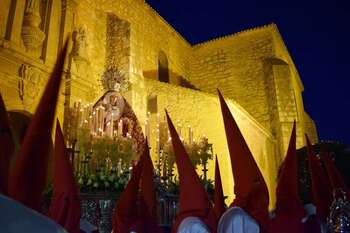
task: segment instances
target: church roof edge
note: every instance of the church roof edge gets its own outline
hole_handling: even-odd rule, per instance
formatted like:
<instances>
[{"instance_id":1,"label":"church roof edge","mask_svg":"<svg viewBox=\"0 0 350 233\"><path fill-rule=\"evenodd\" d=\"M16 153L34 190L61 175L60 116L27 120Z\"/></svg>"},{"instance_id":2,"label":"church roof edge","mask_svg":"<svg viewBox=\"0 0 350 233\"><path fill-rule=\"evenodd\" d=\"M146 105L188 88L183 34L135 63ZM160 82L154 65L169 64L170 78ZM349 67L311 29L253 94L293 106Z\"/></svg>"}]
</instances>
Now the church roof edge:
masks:
<instances>
[{"instance_id":1,"label":"church roof edge","mask_svg":"<svg viewBox=\"0 0 350 233\"><path fill-rule=\"evenodd\" d=\"M274 23L269 23L271 24L266 24L264 25L252 28L245 29L237 32L219 37L215 38L192 45L192 47L196 47L212 43L219 41L225 40L242 34L254 32L262 30L269 29L277 28L277 25Z\"/></svg>"}]
</instances>

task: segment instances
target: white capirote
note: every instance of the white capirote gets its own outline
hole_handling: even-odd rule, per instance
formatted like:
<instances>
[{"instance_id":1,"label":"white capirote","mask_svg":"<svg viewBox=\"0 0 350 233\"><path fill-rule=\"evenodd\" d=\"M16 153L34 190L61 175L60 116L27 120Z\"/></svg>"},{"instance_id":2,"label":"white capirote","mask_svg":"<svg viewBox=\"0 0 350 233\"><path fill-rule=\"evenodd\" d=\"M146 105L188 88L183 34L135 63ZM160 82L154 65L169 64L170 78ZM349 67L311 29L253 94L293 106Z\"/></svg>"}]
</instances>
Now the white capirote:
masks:
<instances>
[{"instance_id":1,"label":"white capirote","mask_svg":"<svg viewBox=\"0 0 350 233\"><path fill-rule=\"evenodd\" d=\"M205 223L198 218L196 217L188 217L183 220L182 221L178 228L178 229L177 233L211 233Z\"/></svg>"},{"instance_id":2,"label":"white capirote","mask_svg":"<svg viewBox=\"0 0 350 233\"><path fill-rule=\"evenodd\" d=\"M63 228L50 219L43 215L33 210L26 207L20 203L14 200L4 196L0 194L0 221L1 233L23 233L21 232L30 233L67 233Z\"/></svg>"},{"instance_id":3,"label":"white capirote","mask_svg":"<svg viewBox=\"0 0 350 233\"><path fill-rule=\"evenodd\" d=\"M218 226L218 233L259 233L260 231L258 223L249 215L242 209L238 207L234 207L230 208L224 213L220 219Z\"/></svg>"}]
</instances>

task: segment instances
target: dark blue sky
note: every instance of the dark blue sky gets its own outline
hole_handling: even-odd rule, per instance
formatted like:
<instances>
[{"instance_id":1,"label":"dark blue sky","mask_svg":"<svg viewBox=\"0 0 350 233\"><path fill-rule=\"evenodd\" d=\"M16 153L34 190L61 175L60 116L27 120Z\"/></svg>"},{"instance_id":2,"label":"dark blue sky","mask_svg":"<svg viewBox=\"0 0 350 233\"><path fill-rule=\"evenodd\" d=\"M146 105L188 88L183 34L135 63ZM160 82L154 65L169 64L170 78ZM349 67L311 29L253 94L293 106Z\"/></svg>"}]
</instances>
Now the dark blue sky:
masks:
<instances>
[{"instance_id":1,"label":"dark blue sky","mask_svg":"<svg viewBox=\"0 0 350 233\"><path fill-rule=\"evenodd\" d=\"M315 121L318 129L319 139L324 140L334 140L350 144L350 33L350 0L223 0L146 0L154 8L179 32L191 43L193 44L254 27L259 26L273 22L277 24L299 72L305 87L303 94L305 109Z\"/></svg>"}]
</instances>

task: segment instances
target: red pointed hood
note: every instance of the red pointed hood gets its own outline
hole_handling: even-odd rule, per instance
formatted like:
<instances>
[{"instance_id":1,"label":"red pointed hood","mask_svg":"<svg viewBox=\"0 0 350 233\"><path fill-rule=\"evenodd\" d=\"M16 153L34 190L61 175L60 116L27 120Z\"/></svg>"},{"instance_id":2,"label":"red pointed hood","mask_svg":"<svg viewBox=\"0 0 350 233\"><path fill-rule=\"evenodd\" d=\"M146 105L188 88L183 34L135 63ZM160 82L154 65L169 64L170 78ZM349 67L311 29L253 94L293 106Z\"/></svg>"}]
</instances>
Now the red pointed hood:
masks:
<instances>
[{"instance_id":1,"label":"red pointed hood","mask_svg":"<svg viewBox=\"0 0 350 233\"><path fill-rule=\"evenodd\" d=\"M12 155L13 157L14 148L14 144L11 131L10 128L8 117L5 105L1 95L0 93L0 149L0 193L7 194L8 184L8 180L10 168L10 163Z\"/></svg>"},{"instance_id":2,"label":"red pointed hood","mask_svg":"<svg viewBox=\"0 0 350 233\"><path fill-rule=\"evenodd\" d=\"M209 228L212 232L216 232L216 216L213 210L211 202L210 202L206 191L202 185L200 180L184 147L169 116L168 113L166 113L168 124L176 159L176 163L179 175L180 191L179 204L180 202L180 210L177 216L176 221L173 227L173 232L177 232L177 227L181 224L182 220L186 218L191 216L200 218Z\"/></svg>"},{"instance_id":3,"label":"red pointed hood","mask_svg":"<svg viewBox=\"0 0 350 233\"><path fill-rule=\"evenodd\" d=\"M348 192L348 189L342 177L332 160L329 154L325 152L322 150L321 154L321 158L323 159L327 172L330 182L333 191L340 189L342 189L344 192Z\"/></svg>"},{"instance_id":4,"label":"red pointed hood","mask_svg":"<svg viewBox=\"0 0 350 233\"><path fill-rule=\"evenodd\" d=\"M224 200L224 196L221 179L220 170L217 157L216 157L215 176L215 181L214 206L214 210L218 219L219 219L226 210Z\"/></svg>"},{"instance_id":5,"label":"red pointed hood","mask_svg":"<svg viewBox=\"0 0 350 233\"><path fill-rule=\"evenodd\" d=\"M41 210L42 202L42 195L45 185L47 177L47 172L49 152L51 143L51 131L53 124L58 97L65 57L67 49L67 42L56 63L53 71L49 79L45 89L35 113L31 120L22 143L15 165L11 172L9 183L9 196L30 208L39 211Z\"/></svg>"},{"instance_id":6,"label":"red pointed hood","mask_svg":"<svg viewBox=\"0 0 350 233\"><path fill-rule=\"evenodd\" d=\"M141 209L144 220L145 218L145 223L147 223L145 227L145 233L156 233L160 231L157 224L157 209L156 192L154 182L154 169L152 161L149 152L148 143L146 138L145 147L143 151L143 155L141 157L142 162L141 185L141 195L145 208Z\"/></svg>"},{"instance_id":7,"label":"red pointed hood","mask_svg":"<svg viewBox=\"0 0 350 233\"><path fill-rule=\"evenodd\" d=\"M138 198L138 192L140 180L142 169L142 161L139 161L137 165L133 167L132 171L132 175L124 191L119 198L114 211L113 218L113 233L128 233L132 230L136 230L138 233L137 229L139 229L142 224L138 214L138 204L137 206Z\"/></svg>"},{"instance_id":8,"label":"red pointed hood","mask_svg":"<svg viewBox=\"0 0 350 233\"><path fill-rule=\"evenodd\" d=\"M250 150L240 131L238 126L233 117L224 99L219 90L218 91L221 107L229 151L231 159L231 165L235 184L234 187L235 199L231 206L238 206L243 209L254 218L266 232L269 220L268 214L269 196L267 186Z\"/></svg>"},{"instance_id":9,"label":"red pointed hood","mask_svg":"<svg viewBox=\"0 0 350 233\"><path fill-rule=\"evenodd\" d=\"M289 145L285 159L282 165L281 172L279 176L278 182L276 190L277 201L276 206L277 211L281 210L282 211L290 211L304 209L303 205L300 200L299 196L298 185L298 160L296 152L296 123L294 122L292 133L290 139Z\"/></svg>"},{"instance_id":10,"label":"red pointed hood","mask_svg":"<svg viewBox=\"0 0 350 233\"><path fill-rule=\"evenodd\" d=\"M55 145L54 166L53 189L53 197L50 206L49 213L49 217L66 229L70 233L80 233L80 205L78 191L75 181L73 171L65 145L64 140L59 121L57 119Z\"/></svg>"},{"instance_id":11,"label":"red pointed hood","mask_svg":"<svg viewBox=\"0 0 350 233\"><path fill-rule=\"evenodd\" d=\"M320 162L315 153L307 135L306 134L307 146L307 150L309 162L309 169L311 178L312 188L312 193L313 201L317 209L317 216L324 220L328 217L329 212L332 199L332 194L330 185L328 180L321 166Z\"/></svg>"},{"instance_id":12,"label":"red pointed hood","mask_svg":"<svg viewBox=\"0 0 350 233\"><path fill-rule=\"evenodd\" d=\"M305 226L302 222L303 217L304 219L305 213L304 206L300 200L298 190L298 160L296 152L296 123L294 122L286 157L282 165L281 172L279 176L278 183L276 191L277 198L276 207L276 217L271 223L270 228L270 232L273 233L285 232L286 233L305 232ZM286 228L287 224L290 226Z\"/></svg>"}]
</instances>

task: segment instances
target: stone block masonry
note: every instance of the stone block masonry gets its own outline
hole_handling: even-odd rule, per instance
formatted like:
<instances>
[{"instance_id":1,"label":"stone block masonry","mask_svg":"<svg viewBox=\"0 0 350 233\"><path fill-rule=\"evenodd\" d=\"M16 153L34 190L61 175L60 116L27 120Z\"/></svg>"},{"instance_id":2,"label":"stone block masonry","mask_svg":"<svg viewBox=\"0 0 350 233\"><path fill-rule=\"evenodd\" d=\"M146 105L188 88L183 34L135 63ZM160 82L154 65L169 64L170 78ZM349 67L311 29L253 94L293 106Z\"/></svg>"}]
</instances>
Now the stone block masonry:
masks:
<instances>
[{"instance_id":1,"label":"stone block masonry","mask_svg":"<svg viewBox=\"0 0 350 233\"><path fill-rule=\"evenodd\" d=\"M185 121L184 124L191 124L197 137L203 134L207 135L219 157L220 166L226 179L223 180L225 194L233 198L233 183L225 137L215 88L220 88L226 98L242 132L268 184L271 195L272 207L274 200L274 190L278 168L285 155L293 120L297 121L297 148L305 145L303 134L308 133L313 143L317 141L317 132L315 124L304 109L302 95L304 88L296 68L279 32L277 26L273 24L241 32L192 46L154 10L143 0L64 0L38 1L41 9L34 9L40 13L41 24L30 24L33 30L23 34L23 26L29 25L27 1L18 1L3 0L0 10L0 90L8 110L30 115L35 109L59 51L67 38L72 37L72 51L67 58L67 65L59 103L58 116L62 120L67 114L66 110L79 100L83 104L95 103L105 91L101 84L102 73L111 65L124 73L131 84L129 90L123 93L134 110L141 124L144 125L147 114L147 100L151 97L156 97L158 113L163 114L163 109L167 108L173 118ZM46 34L44 41L35 41L41 46L34 46L29 39L39 30ZM169 79L168 83L159 82L161 75L167 72ZM214 175L212 162L210 168L210 179ZM151 133L151 144L155 137Z\"/></svg>"}]
</instances>

